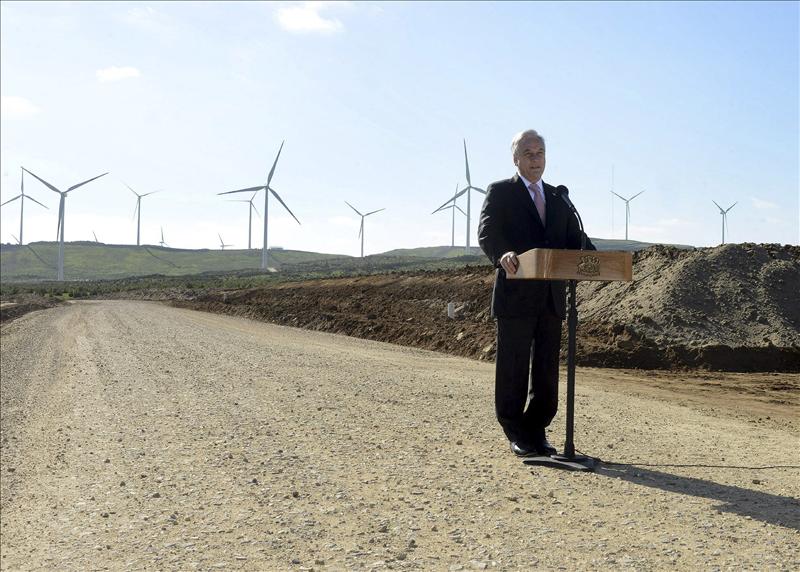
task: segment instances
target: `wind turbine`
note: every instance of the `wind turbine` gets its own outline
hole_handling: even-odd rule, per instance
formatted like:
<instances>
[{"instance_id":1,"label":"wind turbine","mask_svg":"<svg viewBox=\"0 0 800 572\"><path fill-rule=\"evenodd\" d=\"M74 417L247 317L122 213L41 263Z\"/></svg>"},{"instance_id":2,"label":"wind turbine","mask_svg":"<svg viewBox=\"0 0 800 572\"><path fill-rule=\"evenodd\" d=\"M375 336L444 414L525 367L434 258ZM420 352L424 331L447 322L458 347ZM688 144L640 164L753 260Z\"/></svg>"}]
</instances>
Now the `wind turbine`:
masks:
<instances>
[{"instance_id":1,"label":"wind turbine","mask_svg":"<svg viewBox=\"0 0 800 572\"><path fill-rule=\"evenodd\" d=\"M229 202L240 202L249 203L249 208L248 239L248 250L252 249L251 248L252 226L252 212L254 211L260 216L253 202L257 194L257 192L248 200L232 200Z\"/></svg>"},{"instance_id":2,"label":"wind turbine","mask_svg":"<svg viewBox=\"0 0 800 572\"><path fill-rule=\"evenodd\" d=\"M168 246L164 239L163 227L161 227L161 239L159 243L159 244L162 248L166 246Z\"/></svg>"},{"instance_id":3,"label":"wind turbine","mask_svg":"<svg viewBox=\"0 0 800 572\"><path fill-rule=\"evenodd\" d=\"M722 244L725 245L725 230L727 226L727 214L739 201L735 202L727 209L723 209L719 204L712 200L719 210L722 217Z\"/></svg>"},{"instance_id":4,"label":"wind turbine","mask_svg":"<svg viewBox=\"0 0 800 572\"><path fill-rule=\"evenodd\" d=\"M57 235L59 242L58 268L57 273L57 280L64 281L64 248L65 226L65 200L68 193L88 183L108 174L107 172L72 186L65 191L60 190L23 167L24 171L31 175L53 191L60 194L59 213Z\"/></svg>"},{"instance_id":5,"label":"wind turbine","mask_svg":"<svg viewBox=\"0 0 800 572\"><path fill-rule=\"evenodd\" d=\"M220 195L244 192L257 192L261 190L265 190L265 196L264 209L265 213L263 218L264 222L262 255L261 268L266 270L268 266L268 219L269 197L271 192L280 203L299 224L302 224L283 201L278 194L270 185L283 146L286 141L283 141L280 147L272 167L268 175L266 185L263 185L239 190L217 193Z\"/></svg>"},{"instance_id":6,"label":"wind turbine","mask_svg":"<svg viewBox=\"0 0 800 572\"><path fill-rule=\"evenodd\" d=\"M141 207L141 199L149 195L159 192L160 191L153 191L148 193L140 194L133 190L130 186L125 183L123 183L132 193L136 195L137 199L134 213L134 217L137 217L137 241L136 245L139 246L140 244L140 229Z\"/></svg>"},{"instance_id":7,"label":"wind turbine","mask_svg":"<svg viewBox=\"0 0 800 572\"><path fill-rule=\"evenodd\" d=\"M471 183L466 144L465 138L464 140L464 148L466 172L467 186L450 199L435 211L435 212L444 207L450 202L454 203L456 199L465 193L467 194L467 207L466 214L467 218L466 229L466 243L465 250L466 254L470 254L470 228L471 206L471 195L470 191L473 190L486 194L486 190L473 186Z\"/></svg>"},{"instance_id":8,"label":"wind turbine","mask_svg":"<svg viewBox=\"0 0 800 572\"><path fill-rule=\"evenodd\" d=\"M226 246L233 246L233 244L225 244L220 234L218 232L218 236L220 241L221 250L225 251L224 250Z\"/></svg>"},{"instance_id":9,"label":"wind turbine","mask_svg":"<svg viewBox=\"0 0 800 572\"><path fill-rule=\"evenodd\" d=\"M452 224L451 249L455 246L454 242L455 230L455 211L457 210L466 216L466 212L463 211L456 203L456 198L458 194L458 183L457 183L454 196L451 200L452 204L447 205L435 210L432 214L434 214L437 212L449 209L453 210L452 211Z\"/></svg>"},{"instance_id":10,"label":"wind turbine","mask_svg":"<svg viewBox=\"0 0 800 572\"><path fill-rule=\"evenodd\" d=\"M94 230L93 232L92 230L94 238L96 243L99 243L99 241Z\"/></svg>"},{"instance_id":11,"label":"wind turbine","mask_svg":"<svg viewBox=\"0 0 800 572\"><path fill-rule=\"evenodd\" d=\"M364 220L366 217L381 211L386 210L383 208L364 214L361 213L346 201L344 202L361 217L361 222L360 226L359 235L358 235L361 240L361 258L365 257L364 256Z\"/></svg>"},{"instance_id":12,"label":"wind turbine","mask_svg":"<svg viewBox=\"0 0 800 572\"><path fill-rule=\"evenodd\" d=\"M18 195L1 204L0 207L5 205L15 200L20 199L20 228L18 241L20 245L22 245L23 235L23 221L24 203L25 199L29 199L45 208L49 208L44 205L29 195L24 194L24 168L21 168L21 193Z\"/></svg>"},{"instance_id":13,"label":"wind turbine","mask_svg":"<svg viewBox=\"0 0 800 572\"><path fill-rule=\"evenodd\" d=\"M644 190L627 199L616 193L616 192L612 191L612 195L613 194L618 197L624 201L626 206L625 223L625 240L628 240L628 226L630 218L630 212L629 203L634 199L645 191Z\"/></svg>"}]
</instances>

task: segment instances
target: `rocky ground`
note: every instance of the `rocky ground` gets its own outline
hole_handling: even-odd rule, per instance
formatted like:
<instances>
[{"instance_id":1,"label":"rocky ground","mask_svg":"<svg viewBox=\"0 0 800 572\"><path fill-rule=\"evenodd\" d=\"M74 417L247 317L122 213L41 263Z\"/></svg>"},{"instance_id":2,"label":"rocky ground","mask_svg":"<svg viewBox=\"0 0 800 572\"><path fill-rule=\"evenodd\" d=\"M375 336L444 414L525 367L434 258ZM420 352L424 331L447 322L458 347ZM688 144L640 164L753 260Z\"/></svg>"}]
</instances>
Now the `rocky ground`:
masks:
<instances>
[{"instance_id":1,"label":"rocky ground","mask_svg":"<svg viewBox=\"0 0 800 572\"><path fill-rule=\"evenodd\" d=\"M594 475L527 467L511 455L492 414L492 363L371 341L140 302L77 302L28 314L1 327L0 398L0 567L4 570L213 570L347 570L620 569L797 570L800 566L800 466L797 392L774 389L784 383L797 388L799 375L786 373L644 372L578 368L576 440L579 449L607 460ZM559 445L563 442L563 415L558 415L550 437ZM334 311L308 305L308 314Z\"/></svg>"}]
</instances>

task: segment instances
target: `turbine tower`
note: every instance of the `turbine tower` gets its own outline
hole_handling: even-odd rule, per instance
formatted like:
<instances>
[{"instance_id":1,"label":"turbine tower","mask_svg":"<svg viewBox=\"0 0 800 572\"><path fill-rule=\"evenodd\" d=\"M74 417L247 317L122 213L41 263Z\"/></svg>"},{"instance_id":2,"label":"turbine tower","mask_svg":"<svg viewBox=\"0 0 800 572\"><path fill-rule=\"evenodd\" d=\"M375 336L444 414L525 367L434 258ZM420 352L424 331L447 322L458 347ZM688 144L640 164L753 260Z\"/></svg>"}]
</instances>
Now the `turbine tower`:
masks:
<instances>
[{"instance_id":1,"label":"turbine tower","mask_svg":"<svg viewBox=\"0 0 800 572\"><path fill-rule=\"evenodd\" d=\"M238 190L218 193L220 195L244 192L257 192L261 190L265 190L265 196L264 209L265 213L263 218L264 222L262 255L261 268L266 270L268 266L268 219L269 197L271 192L284 208L285 208L298 224L302 224L283 201L278 194L271 186L271 181L274 174L277 163L285 141L283 141L280 147L272 167L268 175L266 184L264 185Z\"/></svg>"},{"instance_id":2,"label":"turbine tower","mask_svg":"<svg viewBox=\"0 0 800 572\"><path fill-rule=\"evenodd\" d=\"M233 246L233 244L225 244L220 234L218 232L218 238L219 236L221 250L223 250L224 251L226 246Z\"/></svg>"},{"instance_id":3,"label":"turbine tower","mask_svg":"<svg viewBox=\"0 0 800 572\"><path fill-rule=\"evenodd\" d=\"M168 246L164 239L163 227L161 227L161 239L159 243L159 244L162 248L164 247L168 247Z\"/></svg>"},{"instance_id":4,"label":"turbine tower","mask_svg":"<svg viewBox=\"0 0 800 572\"><path fill-rule=\"evenodd\" d=\"M381 211L386 210L383 208L364 214L361 213L346 201L344 202L361 217L361 222L360 226L359 235L358 235L361 240L361 258L365 257L364 256L364 220L366 217Z\"/></svg>"},{"instance_id":5,"label":"turbine tower","mask_svg":"<svg viewBox=\"0 0 800 572\"><path fill-rule=\"evenodd\" d=\"M629 203L638 196L645 192L644 190L627 199L616 193L617 192L612 191L613 194L621 199L625 202L626 209L625 220L625 240L628 240L628 228L630 217L630 212Z\"/></svg>"},{"instance_id":6,"label":"turbine tower","mask_svg":"<svg viewBox=\"0 0 800 572\"><path fill-rule=\"evenodd\" d=\"M254 211L260 216L253 202L257 194L257 192L248 200L232 200L229 202L240 202L249 203L249 207L248 209L249 213L248 232L248 250L252 249L251 245L252 229L252 212Z\"/></svg>"},{"instance_id":7,"label":"turbine tower","mask_svg":"<svg viewBox=\"0 0 800 572\"><path fill-rule=\"evenodd\" d=\"M24 168L21 168L21 193L18 195L1 204L0 207L12 202L15 200L20 199L20 226L18 242L21 246L23 242L23 223L24 203L25 199L29 199L45 208L49 208L44 205L29 195L24 194Z\"/></svg>"},{"instance_id":8,"label":"turbine tower","mask_svg":"<svg viewBox=\"0 0 800 572\"><path fill-rule=\"evenodd\" d=\"M50 189L60 195L57 235L59 242L57 280L64 281L64 248L65 226L65 200L68 193L107 174L107 172L72 186L65 191L60 190L23 167L23 170L38 180Z\"/></svg>"},{"instance_id":9,"label":"turbine tower","mask_svg":"<svg viewBox=\"0 0 800 572\"><path fill-rule=\"evenodd\" d=\"M463 211L456 203L456 199L458 195L458 183L457 183L454 196L451 200L453 203L439 208L432 212L433 215L437 212L449 209L453 210L452 211L452 220L451 243L451 249L455 246L454 242L455 232L455 211L457 210L466 216L466 212Z\"/></svg>"},{"instance_id":10,"label":"turbine tower","mask_svg":"<svg viewBox=\"0 0 800 572\"><path fill-rule=\"evenodd\" d=\"M456 199L465 193L467 194L467 207L466 214L467 218L466 229L466 243L465 250L466 254L470 254L470 230L471 208L471 195L470 191L473 190L486 194L485 190L474 186L471 184L471 180L467 153L466 142L464 138L464 149L467 185L467 186L441 206L437 211L451 202L455 202Z\"/></svg>"},{"instance_id":11,"label":"turbine tower","mask_svg":"<svg viewBox=\"0 0 800 572\"><path fill-rule=\"evenodd\" d=\"M724 209L718 204L712 200L719 210L719 212L722 216L722 242L721 244L725 245L725 232L727 225L727 214L738 202L734 202L728 209Z\"/></svg>"},{"instance_id":12,"label":"turbine tower","mask_svg":"<svg viewBox=\"0 0 800 572\"><path fill-rule=\"evenodd\" d=\"M125 183L123 183L137 197L136 205L134 213L134 217L137 217L137 240L136 245L139 246L140 244L140 229L141 207L141 199L146 196L159 192L157 191L153 191L148 193L140 194L133 190L130 186Z\"/></svg>"}]
</instances>

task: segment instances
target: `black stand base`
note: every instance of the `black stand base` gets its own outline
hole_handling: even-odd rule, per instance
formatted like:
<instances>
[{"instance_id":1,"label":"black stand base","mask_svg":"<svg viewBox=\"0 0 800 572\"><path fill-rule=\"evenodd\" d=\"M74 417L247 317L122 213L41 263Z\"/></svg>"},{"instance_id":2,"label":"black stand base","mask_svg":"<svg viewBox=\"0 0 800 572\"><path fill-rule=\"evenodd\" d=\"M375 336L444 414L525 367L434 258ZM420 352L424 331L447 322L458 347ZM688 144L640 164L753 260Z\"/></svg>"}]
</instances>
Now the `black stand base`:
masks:
<instances>
[{"instance_id":1,"label":"black stand base","mask_svg":"<svg viewBox=\"0 0 800 572\"><path fill-rule=\"evenodd\" d=\"M580 455L569 457L562 455L554 455L550 456L541 456L527 457L523 459L524 464L529 465L538 465L551 467L571 471L594 472L595 468L601 461L601 459Z\"/></svg>"}]
</instances>

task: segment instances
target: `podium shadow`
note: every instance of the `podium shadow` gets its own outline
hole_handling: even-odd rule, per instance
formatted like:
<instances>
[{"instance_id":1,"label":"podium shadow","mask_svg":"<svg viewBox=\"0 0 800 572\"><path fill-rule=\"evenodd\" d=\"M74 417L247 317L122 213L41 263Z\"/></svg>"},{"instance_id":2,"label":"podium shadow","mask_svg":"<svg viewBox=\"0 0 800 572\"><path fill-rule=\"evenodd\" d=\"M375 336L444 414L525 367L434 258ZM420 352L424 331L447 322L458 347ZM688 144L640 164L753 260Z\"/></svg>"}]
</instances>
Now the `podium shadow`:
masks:
<instances>
[{"instance_id":1,"label":"podium shadow","mask_svg":"<svg viewBox=\"0 0 800 572\"><path fill-rule=\"evenodd\" d=\"M600 464L596 469L596 474L619 479L636 484L666 491L710 499L721 503L714 507L719 511L736 514L778 526L800 530L800 499L747 489L735 486L725 485L706 480L676 475L627 464Z\"/></svg>"}]
</instances>

